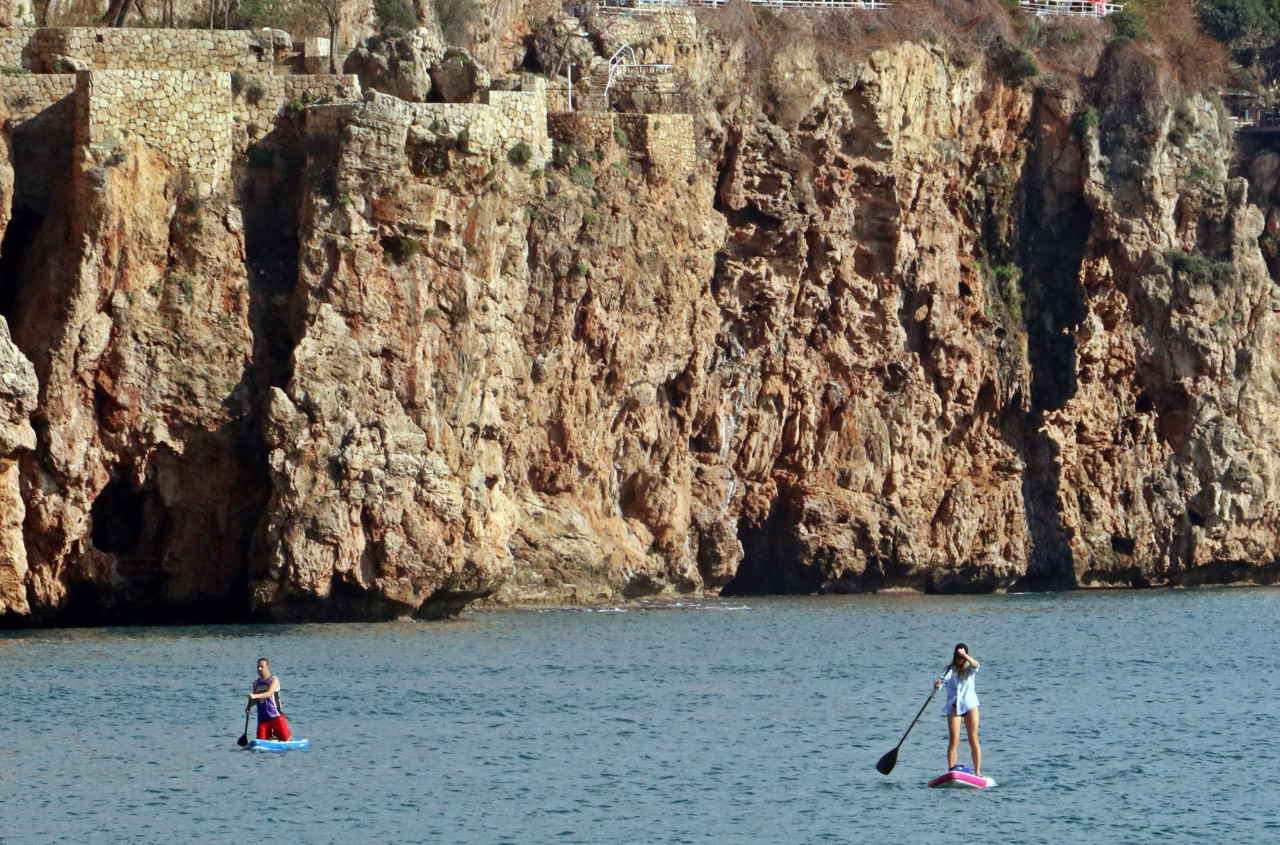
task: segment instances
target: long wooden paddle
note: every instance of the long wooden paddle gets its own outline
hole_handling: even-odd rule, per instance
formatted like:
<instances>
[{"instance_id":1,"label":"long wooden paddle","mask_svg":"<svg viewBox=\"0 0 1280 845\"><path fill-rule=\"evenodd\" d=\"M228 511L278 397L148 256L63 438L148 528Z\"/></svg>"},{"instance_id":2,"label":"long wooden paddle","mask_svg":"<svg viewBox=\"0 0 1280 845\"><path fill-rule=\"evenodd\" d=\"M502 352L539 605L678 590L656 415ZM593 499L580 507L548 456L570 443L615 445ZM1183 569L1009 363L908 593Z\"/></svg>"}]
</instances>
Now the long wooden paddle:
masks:
<instances>
[{"instance_id":1,"label":"long wooden paddle","mask_svg":"<svg viewBox=\"0 0 1280 845\"><path fill-rule=\"evenodd\" d=\"M237 744L242 747L247 746L248 742L247 732L251 713L246 711L245 728L244 734L237 740Z\"/></svg>"},{"instance_id":2,"label":"long wooden paddle","mask_svg":"<svg viewBox=\"0 0 1280 845\"><path fill-rule=\"evenodd\" d=\"M876 765L876 769L883 775L888 775L893 769L896 764L899 749L914 726L932 699L938 688L935 687L918 713L904 733L897 746L889 752L882 756Z\"/></svg>"}]
</instances>

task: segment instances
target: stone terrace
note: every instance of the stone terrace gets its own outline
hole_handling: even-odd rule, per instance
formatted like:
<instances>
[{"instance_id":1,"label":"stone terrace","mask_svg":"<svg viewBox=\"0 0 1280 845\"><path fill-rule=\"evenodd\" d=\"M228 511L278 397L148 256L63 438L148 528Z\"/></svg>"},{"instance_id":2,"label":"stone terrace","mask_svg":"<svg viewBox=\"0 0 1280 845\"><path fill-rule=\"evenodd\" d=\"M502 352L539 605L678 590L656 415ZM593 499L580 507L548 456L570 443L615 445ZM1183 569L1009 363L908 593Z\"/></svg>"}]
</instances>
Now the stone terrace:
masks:
<instances>
[{"instance_id":1,"label":"stone terrace","mask_svg":"<svg viewBox=\"0 0 1280 845\"><path fill-rule=\"evenodd\" d=\"M276 62L270 32L209 30L143 29L96 27L74 28L0 28L0 65L12 68L25 68L37 73L72 72L85 69L146 69L186 71L270 70Z\"/></svg>"},{"instance_id":2,"label":"stone terrace","mask_svg":"<svg viewBox=\"0 0 1280 845\"><path fill-rule=\"evenodd\" d=\"M468 151L502 158L521 142L529 144L531 166L540 167L550 158L547 81L526 73L514 90L486 90L472 103L407 103L386 95L363 94L354 75L294 73L307 65L301 49L282 32L91 28L0 28L0 90L8 110L20 202L37 209L46 203L53 187L70 172L71 152L76 144L112 146L130 136L139 139L188 171L203 196L223 189L235 157L272 133L285 116L305 107L308 131L328 131L328 123L354 121L359 133L384 124L395 137L371 144L368 153L404 151L408 134L455 142L465 137ZM688 115L624 116L627 130L648 159L684 174L693 164L693 138ZM668 28L693 25L687 11L663 16ZM311 105L321 99L332 106Z\"/></svg>"},{"instance_id":3,"label":"stone terrace","mask_svg":"<svg viewBox=\"0 0 1280 845\"><path fill-rule=\"evenodd\" d=\"M230 74L224 73L147 70L123 70L119 71L83 71L77 74L77 103L76 141L86 145L111 145L130 133L164 154L176 165L184 166L197 185L201 197L209 197L229 174L232 154Z\"/></svg>"}]
</instances>

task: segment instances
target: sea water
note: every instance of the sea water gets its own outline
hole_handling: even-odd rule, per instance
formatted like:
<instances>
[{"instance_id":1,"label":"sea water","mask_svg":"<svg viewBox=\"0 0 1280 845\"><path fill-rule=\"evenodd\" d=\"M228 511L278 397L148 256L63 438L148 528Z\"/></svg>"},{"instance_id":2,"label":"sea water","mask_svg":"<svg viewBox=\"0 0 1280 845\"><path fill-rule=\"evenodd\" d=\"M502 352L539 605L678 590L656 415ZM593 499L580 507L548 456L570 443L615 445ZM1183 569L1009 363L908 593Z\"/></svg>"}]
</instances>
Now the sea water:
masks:
<instances>
[{"instance_id":1,"label":"sea water","mask_svg":"<svg viewBox=\"0 0 1280 845\"><path fill-rule=\"evenodd\" d=\"M1280 842L1278 670L1280 589L1220 589L967 597L875 596L702 601L609 610L480 611L443 623L27 631L0 634L0 702L6 725L0 745L0 840L6 843L243 842L250 836L293 842L587 843L1066 842ZM886 778L873 765L897 744L960 640L980 662L982 769L1000 784L987 792L929 790L924 782L945 769L946 723L936 696L901 748L896 768ZM282 680L284 705L295 734L312 739L311 750L274 755L243 752L244 706L258 656L268 656Z\"/></svg>"}]
</instances>

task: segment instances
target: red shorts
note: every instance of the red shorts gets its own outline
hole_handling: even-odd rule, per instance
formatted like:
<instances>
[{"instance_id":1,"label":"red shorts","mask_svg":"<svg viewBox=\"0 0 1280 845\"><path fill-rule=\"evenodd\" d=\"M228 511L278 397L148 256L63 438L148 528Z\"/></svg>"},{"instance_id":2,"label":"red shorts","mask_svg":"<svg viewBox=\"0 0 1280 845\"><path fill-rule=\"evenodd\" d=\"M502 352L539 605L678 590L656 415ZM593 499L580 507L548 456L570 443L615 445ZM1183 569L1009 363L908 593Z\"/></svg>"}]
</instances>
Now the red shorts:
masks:
<instances>
[{"instance_id":1,"label":"red shorts","mask_svg":"<svg viewBox=\"0 0 1280 845\"><path fill-rule=\"evenodd\" d=\"M257 739L262 740L271 739L287 741L292 737L285 716L282 714L270 720L257 723Z\"/></svg>"}]
</instances>

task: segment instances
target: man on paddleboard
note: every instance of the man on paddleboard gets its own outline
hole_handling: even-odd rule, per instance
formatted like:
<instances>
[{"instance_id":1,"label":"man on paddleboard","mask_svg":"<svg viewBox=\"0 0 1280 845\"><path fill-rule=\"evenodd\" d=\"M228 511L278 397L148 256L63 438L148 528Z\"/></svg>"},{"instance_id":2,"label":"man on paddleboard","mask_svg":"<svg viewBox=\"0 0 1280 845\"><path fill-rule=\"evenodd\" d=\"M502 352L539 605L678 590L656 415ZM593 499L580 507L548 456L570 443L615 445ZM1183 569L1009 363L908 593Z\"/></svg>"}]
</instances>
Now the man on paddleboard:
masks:
<instances>
[{"instance_id":1,"label":"man on paddleboard","mask_svg":"<svg viewBox=\"0 0 1280 845\"><path fill-rule=\"evenodd\" d=\"M249 701L245 711L247 715L256 703L258 713L257 736L259 740L272 739L286 741L291 740L291 733L279 701L280 682L278 678L271 674L269 661L265 658L260 658L257 663L258 678L254 680L252 691L248 696Z\"/></svg>"}]
</instances>

